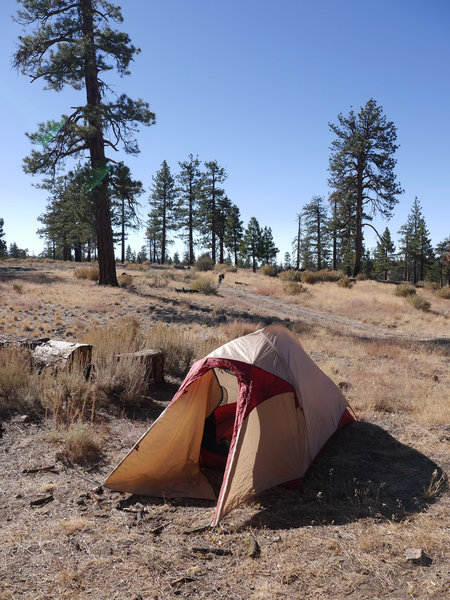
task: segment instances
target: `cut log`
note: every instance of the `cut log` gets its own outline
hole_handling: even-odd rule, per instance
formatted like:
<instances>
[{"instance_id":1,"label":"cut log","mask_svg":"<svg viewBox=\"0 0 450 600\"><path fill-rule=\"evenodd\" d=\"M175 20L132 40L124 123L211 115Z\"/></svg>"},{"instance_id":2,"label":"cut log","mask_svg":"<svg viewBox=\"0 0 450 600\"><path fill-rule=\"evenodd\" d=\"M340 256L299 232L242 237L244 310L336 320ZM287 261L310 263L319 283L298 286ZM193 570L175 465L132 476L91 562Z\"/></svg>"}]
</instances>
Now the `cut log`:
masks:
<instances>
[{"instance_id":1,"label":"cut log","mask_svg":"<svg viewBox=\"0 0 450 600\"><path fill-rule=\"evenodd\" d=\"M164 355L162 351L158 349L146 349L136 352L117 355L117 359L126 358L137 359L145 365L146 373L146 379L149 386L152 382L155 384L159 384L164 382Z\"/></svg>"},{"instance_id":2,"label":"cut log","mask_svg":"<svg viewBox=\"0 0 450 600\"><path fill-rule=\"evenodd\" d=\"M49 341L36 347L33 352L32 359L34 366L39 369L50 368L56 371L61 370L71 370L75 365L86 371L87 376L90 369L92 358L92 346L88 344L73 343L64 341L54 340Z\"/></svg>"}]
</instances>

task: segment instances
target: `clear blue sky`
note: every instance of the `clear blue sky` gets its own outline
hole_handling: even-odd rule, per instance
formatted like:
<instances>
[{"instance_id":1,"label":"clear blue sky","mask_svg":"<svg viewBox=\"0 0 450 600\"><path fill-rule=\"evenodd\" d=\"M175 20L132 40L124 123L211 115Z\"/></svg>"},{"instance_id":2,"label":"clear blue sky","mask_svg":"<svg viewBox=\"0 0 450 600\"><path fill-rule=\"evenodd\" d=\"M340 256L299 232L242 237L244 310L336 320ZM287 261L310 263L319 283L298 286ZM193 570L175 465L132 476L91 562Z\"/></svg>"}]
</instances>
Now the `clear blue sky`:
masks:
<instances>
[{"instance_id":1,"label":"clear blue sky","mask_svg":"<svg viewBox=\"0 0 450 600\"><path fill-rule=\"evenodd\" d=\"M291 249L296 215L314 194L328 197L327 173L332 137L327 122L336 122L338 113L360 108L371 96L382 106L388 119L397 124L399 145L396 173L405 191L390 222L376 218L373 225L382 230L388 225L395 240L416 196L420 199L434 245L450 234L450 6L449 0L315 0L282 0L273 3L266 0L166 0L162 1L122 0L124 23L120 26L142 50L131 67L131 77L109 79L117 91L148 101L156 116L157 124L138 133L139 157L111 156L128 164L134 176L142 181L147 191L141 198L143 217L147 216L149 190L153 176L165 159L174 173L191 152L202 160L216 160L227 170L226 193L240 208L245 224L254 215L262 225L270 226L282 255ZM32 83L11 68L11 58L21 28L9 18L17 11L15 0L2 0L0 7L0 34L2 103L1 128L3 135L1 173L0 217L4 217L6 240L37 254L43 250L43 241L36 234L38 215L45 211L47 193L32 186L40 180L22 172L22 160L32 149L24 131L34 132L38 122L56 119L84 100L83 93L70 90L60 93L44 91L41 82ZM129 240L136 252L144 242L143 231ZM367 231L367 245L375 246L373 235Z\"/></svg>"}]
</instances>

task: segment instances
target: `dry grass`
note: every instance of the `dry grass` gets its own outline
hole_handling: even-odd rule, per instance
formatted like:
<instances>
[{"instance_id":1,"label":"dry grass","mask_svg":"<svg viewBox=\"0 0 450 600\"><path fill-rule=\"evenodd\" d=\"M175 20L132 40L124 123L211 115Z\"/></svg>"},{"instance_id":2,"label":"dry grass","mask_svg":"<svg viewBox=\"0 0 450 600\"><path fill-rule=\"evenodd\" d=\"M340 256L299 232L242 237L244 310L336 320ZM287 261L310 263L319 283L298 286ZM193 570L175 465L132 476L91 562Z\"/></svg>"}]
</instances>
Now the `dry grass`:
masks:
<instances>
[{"instance_id":1,"label":"dry grass","mask_svg":"<svg viewBox=\"0 0 450 600\"><path fill-rule=\"evenodd\" d=\"M70 329L79 341L93 342L98 363L97 380L82 381L76 373L36 377L21 350L0 351L0 398L3 427L0 457L2 540L0 548L0 599L121 599L186 597L243 599L288 598L357 600L390 597L397 600L442 600L449 586L448 529L450 502L445 473L450 467L448 453L450 415L448 345L414 342L414 335L425 333L440 338L449 335L449 301L424 288L419 294L432 304L430 312L420 312L392 293L392 286L359 280L350 291L327 282L309 287L300 304L288 304L283 281L247 271L228 272L216 298L198 294L187 298L173 291L170 270L153 271L171 280L167 286L148 286L147 270L133 272L133 289L106 289L73 277L73 264L54 268L52 262L33 262L28 264L47 271L40 284L23 278L23 294L16 293L10 281L0 282L0 317L5 333L23 338L22 322L28 318L35 328L27 337L33 337L40 325L49 326L51 336L64 338ZM180 382L171 375L183 376L194 361L229 340L283 317L285 309L308 354L337 383L343 383L344 392L362 420L356 427L343 428L330 442L305 479L302 493L276 488L235 509L215 530L183 534L210 522L213 510L210 502L137 498L118 511L118 501L126 497L96 488L169 401ZM117 417L117 402L136 402L140 393L129 376L134 367L113 357L145 347L164 349L168 384L146 391L138 418ZM344 325L338 330L311 324L297 312L304 306L329 314L379 326L380 331L411 333L411 341L352 335ZM433 561L427 568L405 562L404 551L409 547L422 548ZM21 423L10 413L29 412L34 405L43 424ZM104 382L123 381L115 402L99 387L100 376ZM262 552L256 560L248 555L248 535L256 537ZM195 547L229 549L230 556L194 552ZM31 508L30 500L52 494L51 503ZM245 296L262 286L271 289L271 295ZM26 474L23 470L50 465L52 470ZM184 282L187 274L181 271L173 276Z\"/></svg>"},{"instance_id":2,"label":"dry grass","mask_svg":"<svg viewBox=\"0 0 450 600\"><path fill-rule=\"evenodd\" d=\"M439 298L441 298L449 300L450 298L450 286L448 285L447 285L439 289L435 290L434 289L434 294Z\"/></svg>"},{"instance_id":3,"label":"dry grass","mask_svg":"<svg viewBox=\"0 0 450 600\"><path fill-rule=\"evenodd\" d=\"M78 279L84 279L92 281L98 281L99 277L99 271L98 267L81 267L74 270L74 277Z\"/></svg>"},{"instance_id":4,"label":"dry grass","mask_svg":"<svg viewBox=\"0 0 450 600\"><path fill-rule=\"evenodd\" d=\"M416 294L415 294L407 296L407 300L415 309L427 312L429 311L431 307L431 303L426 300L423 296Z\"/></svg>"},{"instance_id":5,"label":"dry grass","mask_svg":"<svg viewBox=\"0 0 450 600\"><path fill-rule=\"evenodd\" d=\"M218 287L216 283L212 279L208 277L200 277L196 279L191 283L191 289L205 295L217 295Z\"/></svg>"},{"instance_id":6,"label":"dry grass","mask_svg":"<svg viewBox=\"0 0 450 600\"><path fill-rule=\"evenodd\" d=\"M408 283L403 283L405 284L400 284L396 286L393 293L397 296L403 297L407 297L413 295L415 295L417 291L415 286L412 285Z\"/></svg>"}]
</instances>

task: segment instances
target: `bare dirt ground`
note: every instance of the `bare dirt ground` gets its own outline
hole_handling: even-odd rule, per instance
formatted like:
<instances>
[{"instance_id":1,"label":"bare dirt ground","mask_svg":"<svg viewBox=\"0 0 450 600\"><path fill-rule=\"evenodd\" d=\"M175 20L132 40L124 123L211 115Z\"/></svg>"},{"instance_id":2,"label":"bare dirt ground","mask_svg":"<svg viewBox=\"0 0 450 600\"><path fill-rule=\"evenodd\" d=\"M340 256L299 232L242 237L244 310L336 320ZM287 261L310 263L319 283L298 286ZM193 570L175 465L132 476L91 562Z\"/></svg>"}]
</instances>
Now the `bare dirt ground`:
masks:
<instances>
[{"instance_id":1,"label":"bare dirt ground","mask_svg":"<svg viewBox=\"0 0 450 600\"><path fill-rule=\"evenodd\" d=\"M440 483L450 468L449 445L449 310L445 301L432 301L432 313L422 315L405 306L389 292L368 282L348 292L325 284L294 301L281 293L278 282L245 273L227 274L218 296L189 295L173 291L189 284L190 273L175 273L172 280L155 270L150 274L127 269L134 281L131 289L101 289L92 282L73 279L73 266L48 263L24 265L19 262L0 265L0 336L4 339L51 337L82 340L92 326L105 327L133 314L150 334L156 324L167 324L176 335L188 332L199 345L225 342L243 327L254 328L277 320L297 332L309 354L336 383L340 383L361 420L341 430L331 439L306 477L301 492L275 487L231 512L214 530L207 528L215 508L211 502L130 497L100 487L108 473L165 407L182 379L170 373L165 384L149 391L146 409L138 414L99 412L94 428L104 450L97 464L82 466L67 461L50 435L55 425L47 418L25 422L19 415L3 421L0 430L0 600L83 599L149 600L177 597L240 600L300 598L311 599L444 599L449 589L450 494ZM424 557L415 563L404 556L410 547L424 551ZM220 485L220 474L210 473L214 485ZM261 550L251 556L255 539Z\"/></svg>"}]
</instances>

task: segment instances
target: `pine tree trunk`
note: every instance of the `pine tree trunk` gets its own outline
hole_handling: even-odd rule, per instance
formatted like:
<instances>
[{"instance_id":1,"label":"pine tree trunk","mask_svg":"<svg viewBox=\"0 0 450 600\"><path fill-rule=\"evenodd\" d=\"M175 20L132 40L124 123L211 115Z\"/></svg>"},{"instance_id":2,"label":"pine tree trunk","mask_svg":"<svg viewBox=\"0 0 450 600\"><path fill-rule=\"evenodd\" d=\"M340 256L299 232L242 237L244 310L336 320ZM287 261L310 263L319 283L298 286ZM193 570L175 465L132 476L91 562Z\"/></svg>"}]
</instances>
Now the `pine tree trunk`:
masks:
<instances>
[{"instance_id":1,"label":"pine tree trunk","mask_svg":"<svg viewBox=\"0 0 450 600\"><path fill-rule=\"evenodd\" d=\"M355 277L359 274L361 270L362 248L363 245L362 234L363 199L362 176L362 172L358 172L357 196L356 201L356 210L355 233L355 248L354 261L353 276Z\"/></svg>"},{"instance_id":2,"label":"pine tree trunk","mask_svg":"<svg viewBox=\"0 0 450 600\"><path fill-rule=\"evenodd\" d=\"M95 133L89 139L89 146L91 169L105 169L106 163L100 110L101 98L99 87L94 37L93 8L92 0L80 0L83 23L82 30L88 44L87 56L85 62L85 83L87 103L90 110L89 125ZM95 217L98 245L99 279L99 285L105 285L118 286L115 263L113 236L111 222L110 206L105 181L103 181L90 192L93 196L95 209Z\"/></svg>"},{"instance_id":3,"label":"pine tree trunk","mask_svg":"<svg viewBox=\"0 0 450 600\"><path fill-rule=\"evenodd\" d=\"M124 263L125 261L125 200L123 197L121 207L122 211L121 218L121 262Z\"/></svg>"},{"instance_id":4,"label":"pine tree trunk","mask_svg":"<svg viewBox=\"0 0 450 600\"><path fill-rule=\"evenodd\" d=\"M194 265L194 250L193 231L194 227L193 218L193 192L191 183L190 182L189 197L189 229L188 233L189 253L189 265Z\"/></svg>"}]
</instances>

